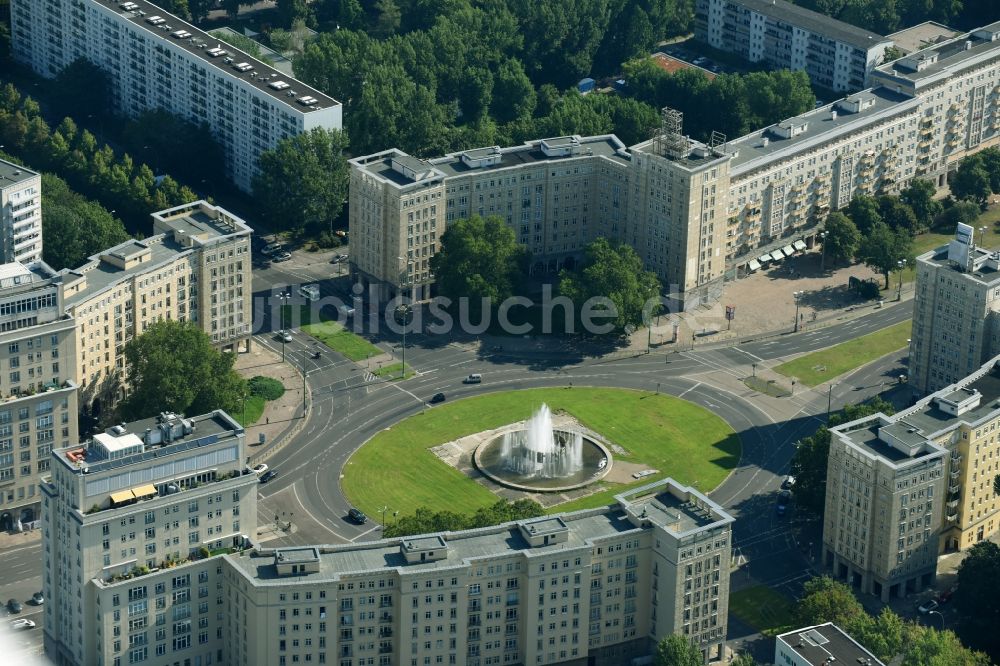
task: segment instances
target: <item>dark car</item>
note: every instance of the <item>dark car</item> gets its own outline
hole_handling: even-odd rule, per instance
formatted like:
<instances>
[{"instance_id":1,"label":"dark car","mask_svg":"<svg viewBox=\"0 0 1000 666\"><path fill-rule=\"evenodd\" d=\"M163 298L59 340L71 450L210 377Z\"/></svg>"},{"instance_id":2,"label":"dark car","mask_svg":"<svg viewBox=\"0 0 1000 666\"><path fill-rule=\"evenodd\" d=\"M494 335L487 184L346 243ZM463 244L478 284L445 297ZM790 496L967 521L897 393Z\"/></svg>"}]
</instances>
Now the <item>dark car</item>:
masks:
<instances>
[{"instance_id":1,"label":"dark car","mask_svg":"<svg viewBox=\"0 0 1000 666\"><path fill-rule=\"evenodd\" d=\"M348 513L348 518L352 521L358 524L365 524L367 521L367 516L363 512L356 508L351 508Z\"/></svg>"},{"instance_id":2,"label":"dark car","mask_svg":"<svg viewBox=\"0 0 1000 666\"><path fill-rule=\"evenodd\" d=\"M22 610L22 604L18 601L14 599L9 599L6 605L7 609L12 613L20 613Z\"/></svg>"},{"instance_id":3,"label":"dark car","mask_svg":"<svg viewBox=\"0 0 1000 666\"><path fill-rule=\"evenodd\" d=\"M430 403L433 404L438 404L443 402L447 399L444 393L437 393L431 398Z\"/></svg>"},{"instance_id":4,"label":"dark car","mask_svg":"<svg viewBox=\"0 0 1000 666\"><path fill-rule=\"evenodd\" d=\"M268 482L277 476L276 471L272 470L267 470L264 474L260 476L259 483L263 484Z\"/></svg>"},{"instance_id":5,"label":"dark car","mask_svg":"<svg viewBox=\"0 0 1000 666\"><path fill-rule=\"evenodd\" d=\"M33 605L44 605L44 597L41 591L34 593L30 601Z\"/></svg>"}]
</instances>

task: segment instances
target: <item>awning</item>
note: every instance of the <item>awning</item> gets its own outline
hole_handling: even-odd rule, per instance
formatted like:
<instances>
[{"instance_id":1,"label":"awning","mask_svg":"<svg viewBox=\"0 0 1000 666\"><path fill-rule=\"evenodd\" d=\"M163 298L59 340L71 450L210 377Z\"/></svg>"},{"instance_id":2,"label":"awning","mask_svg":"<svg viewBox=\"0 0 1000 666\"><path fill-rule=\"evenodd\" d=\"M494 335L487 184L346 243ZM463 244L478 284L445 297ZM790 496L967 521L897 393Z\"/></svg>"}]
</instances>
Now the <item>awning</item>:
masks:
<instances>
[{"instance_id":1,"label":"awning","mask_svg":"<svg viewBox=\"0 0 1000 666\"><path fill-rule=\"evenodd\" d=\"M772 257L769 253L758 258L758 261L762 263L766 263L770 261L771 261Z\"/></svg>"},{"instance_id":2,"label":"awning","mask_svg":"<svg viewBox=\"0 0 1000 666\"><path fill-rule=\"evenodd\" d=\"M777 261L778 261L784 258L784 256L780 249L776 250L771 253L772 260Z\"/></svg>"},{"instance_id":3,"label":"awning","mask_svg":"<svg viewBox=\"0 0 1000 666\"><path fill-rule=\"evenodd\" d=\"M786 256L791 256L793 255L795 251L790 243L789 245L785 246L782 250Z\"/></svg>"},{"instance_id":4,"label":"awning","mask_svg":"<svg viewBox=\"0 0 1000 666\"><path fill-rule=\"evenodd\" d=\"M800 239L793 242L793 246L796 250L801 251L806 249L807 247L806 243Z\"/></svg>"},{"instance_id":5,"label":"awning","mask_svg":"<svg viewBox=\"0 0 1000 666\"><path fill-rule=\"evenodd\" d=\"M133 493L136 498L147 497L153 495L157 495L158 491L156 489L154 485L149 484L135 488L133 488L131 492Z\"/></svg>"},{"instance_id":6,"label":"awning","mask_svg":"<svg viewBox=\"0 0 1000 666\"><path fill-rule=\"evenodd\" d=\"M125 490L111 494L111 501L117 504L130 501L134 499L133 491L129 490Z\"/></svg>"},{"instance_id":7,"label":"awning","mask_svg":"<svg viewBox=\"0 0 1000 666\"><path fill-rule=\"evenodd\" d=\"M749 268L751 271L755 271L761 268L761 266L759 262L753 259L751 259L748 264Z\"/></svg>"}]
</instances>

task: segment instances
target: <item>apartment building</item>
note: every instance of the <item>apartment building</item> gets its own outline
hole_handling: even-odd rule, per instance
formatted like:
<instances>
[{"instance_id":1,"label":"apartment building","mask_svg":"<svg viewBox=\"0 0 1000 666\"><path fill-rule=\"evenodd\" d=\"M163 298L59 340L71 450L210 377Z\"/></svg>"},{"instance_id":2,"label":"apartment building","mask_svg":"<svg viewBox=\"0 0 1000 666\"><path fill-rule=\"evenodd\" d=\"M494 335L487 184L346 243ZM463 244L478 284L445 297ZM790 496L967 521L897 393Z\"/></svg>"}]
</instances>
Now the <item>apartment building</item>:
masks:
<instances>
[{"instance_id":1,"label":"apartment building","mask_svg":"<svg viewBox=\"0 0 1000 666\"><path fill-rule=\"evenodd\" d=\"M252 333L250 227L227 211L202 200L153 213L153 235L143 240L130 240L90 257L85 265L60 272L65 311L75 319L77 329L76 376L81 391L80 404L99 414L107 401L115 402L123 397L127 388L123 353L125 344L153 323L165 319L196 322L220 349L248 350Z\"/></svg>"},{"instance_id":2,"label":"apartment building","mask_svg":"<svg viewBox=\"0 0 1000 666\"><path fill-rule=\"evenodd\" d=\"M957 229L956 238L949 244L917 256L913 325L909 351L910 384L915 392L921 395L937 391L962 379L980 368L984 362L1000 353L1000 253L975 246L974 229L964 224Z\"/></svg>"},{"instance_id":3,"label":"apartment building","mask_svg":"<svg viewBox=\"0 0 1000 666\"><path fill-rule=\"evenodd\" d=\"M228 177L240 188L249 192L261 153L275 147L280 140L315 128L340 129L342 125L342 104L208 34L146 0L12 0L11 5L12 56L42 76L53 77L75 60L85 58L102 69L108 76L115 112L129 118L160 108L199 125L207 125L225 153Z\"/></svg>"},{"instance_id":4,"label":"apartment building","mask_svg":"<svg viewBox=\"0 0 1000 666\"><path fill-rule=\"evenodd\" d=\"M839 92L857 91L867 87L867 76L875 66L883 62L885 49L894 43L888 38L783 0L697 0L695 8L695 37L715 48L733 53L752 63L765 63L769 68L805 70L814 84Z\"/></svg>"},{"instance_id":5,"label":"apartment building","mask_svg":"<svg viewBox=\"0 0 1000 666\"><path fill-rule=\"evenodd\" d=\"M40 479L48 473L50 450L78 441L76 384L72 380L73 362L75 355L75 325L72 318L63 314L57 274L41 261L31 264L7 263L0 266L0 530L10 530L39 519L41 499Z\"/></svg>"},{"instance_id":6,"label":"apartment building","mask_svg":"<svg viewBox=\"0 0 1000 666\"><path fill-rule=\"evenodd\" d=\"M856 664L864 666L885 666L885 664L836 625L832 623L802 628L784 633L776 637L774 664L778 666L828 666L835 663Z\"/></svg>"},{"instance_id":7,"label":"apartment building","mask_svg":"<svg viewBox=\"0 0 1000 666\"><path fill-rule=\"evenodd\" d=\"M44 625L46 652L56 663L101 666L176 661L206 665L236 663L224 658L223 628L227 611L222 554L244 546L257 525L256 475L245 470L245 430L227 414L218 411L191 418L170 414L115 427L81 444L52 451L52 475L43 488L43 561Z\"/></svg>"},{"instance_id":8,"label":"apartment building","mask_svg":"<svg viewBox=\"0 0 1000 666\"><path fill-rule=\"evenodd\" d=\"M5 263L18 262L24 264L40 261L42 257L41 184L41 178L39 174L23 167L0 159L0 262Z\"/></svg>"},{"instance_id":9,"label":"apartment building","mask_svg":"<svg viewBox=\"0 0 1000 666\"><path fill-rule=\"evenodd\" d=\"M887 601L924 589L933 583L943 524L945 519L946 489L951 455L943 445L929 439L904 416L888 417L878 414L835 427L831 431L823 532L823 563L837 577L845 580L854 587Z\"/></svg>"}]
</instances>

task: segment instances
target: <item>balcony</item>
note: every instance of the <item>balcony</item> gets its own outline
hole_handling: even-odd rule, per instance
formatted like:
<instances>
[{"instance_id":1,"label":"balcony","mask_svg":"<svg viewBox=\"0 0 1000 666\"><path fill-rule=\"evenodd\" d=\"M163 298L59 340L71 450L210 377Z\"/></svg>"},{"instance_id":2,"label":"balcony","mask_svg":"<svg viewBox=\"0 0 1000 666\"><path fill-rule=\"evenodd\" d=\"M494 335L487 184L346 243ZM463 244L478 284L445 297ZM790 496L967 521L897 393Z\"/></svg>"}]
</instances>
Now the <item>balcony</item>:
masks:
<instances>
[{"instance_id":1,"label":"balcony","mask_svg":"<svg viewBox=\"0 0 1000 666\"><path fill-rule=\"evenodd\" d=\"M958 520L958 516L957 512L951 513L953 512L949 512L946 516L946 521L949 523L957 523Z\"/></svg>"},{"instance_id":2,"label":"balcony","mask_svg":"<svg viewBox=\"0 0 1000 666\"><path fill-rule=\"evenodd\" d=\"M952 452L951 461L952 465L960 465L963 459L962 455L956 452Z\"/></svg>"},{"instance_id":3,"label":"balcony","mask_svg":"<svg viewBox=\"0 0 1000 666\"><path fill-rule=\"evenodd\" d=\"M946 503L946 507L950 510L957 510L958 506L958 499L952 499L954 500L950 500Z\"/></svg>"},{"instance_id":4,"label":"balcony","mask_svg":"<svg viewBox=\"0 0 1000 666\"><path fill-rule=\"evenodd\" d=\"M953 466L950 471L949 474L950 479L955 480L959 479L960 473L960 468L956 466Z\"/></svg>"},{"instance_id":5,"label":"balcony","mask_svg":"<svg viewBox=\"0 0 1000 666\"><path fill-rule=\"evenodd\" d=\"M948 488L948 492L954 494L958 493L960 490L960 484L956 483L951 485Z\"/></svg>"}]
</instances>

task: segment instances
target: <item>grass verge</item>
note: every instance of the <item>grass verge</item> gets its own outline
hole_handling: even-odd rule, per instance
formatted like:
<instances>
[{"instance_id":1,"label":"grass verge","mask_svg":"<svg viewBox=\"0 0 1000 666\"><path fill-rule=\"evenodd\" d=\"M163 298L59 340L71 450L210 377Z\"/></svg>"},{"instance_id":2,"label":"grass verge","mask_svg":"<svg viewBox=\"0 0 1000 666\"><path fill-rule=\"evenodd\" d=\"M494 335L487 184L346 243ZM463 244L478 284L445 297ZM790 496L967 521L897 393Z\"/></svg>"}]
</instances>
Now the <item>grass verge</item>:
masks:
<instances>
[{"instance_id":1,"label":"grass verge","mask_svg":"<svg viewBox=\"0 0 1000 666\"><path fill-rule=\"evenodd\" d=\"M257 396L247 396L245 403L245 410L242 409L233 415L238 422L245 427L252 425L258 421L262 415L267 401L263 397Z\"/></svg>"},{"instance_id":2,"label":"grass verge","mask_svg":"<svg viewBox=\"0 0 1000 666\"><path fill-rule=\"evenodd\" d=\"M772 637L794 628L795 624L794 604L788 597L766 586L758 585L730 593L729 609L739 620L767 636Z\"/></svg>"},{"instance_id":3,"label":"grass verge","mask_svg":"<svg viewBox=\"0 0 1000 666\"><path fill-rule=\"evenodd\" d=\"M775 380L766 380L760 377L752 376L743 379L743 383L749 388L755 391L774 397L782 398L792 396L792 391L782 385L777 384Z\"/></svg>"},{"instance_id":4,"label":"grass verge","mask_svg":"<svg viewBox=\"0 0 1000 666\"><path fill-rule=\"evenodd\" d=\"M498 496L439 459L428 449L464 436L528 418L545 401L553 411L565 410L611 442L629 451L615 460L644 463L659 472L634 483L643 484L668 476L706 492L716 487L738 463L740 452L739 437L721 418L698 406L678 398L630 390L575 387L504 392L470 398L430 408L380 432L353 455L343 469L342 489L353 504L372 516L382 505L406 515L423 505L437 512L444 509L469 513L498 501ZM602 492L552 508L552 513L610 504L613 495L628 487L624 484L605 483Z\"/></svg>"},{"instance_id":5,"label":"grass verge","mask_svg":"<svg viewBox=\"0 0 1000 666\"><path fill-rule=\"evenodd\" d=\"M909 320L834 346L808 354L775 367L775 371L786 376L796 378L799 382L812 387L862 366L883 356L906 346L908 340L911 336L911 322Z\"/></svg>"},{"instance_id":6,"label":"grass verge","mask_svg":"<svg viewBox=\"0 0 1000 666\"><path fill-rule=\"evenodd\" d=\"M383 366L373 371L372 374L378 377L387 379L391 381L399 380L403 378L401 374L403 366L402 362L398 362ZM410 378L416 374L412 367L407 364L406 369L406 378Z\"/></svg>"},{"instance_id":7,"label":"grass verge","mask_svg":"<svg viewBox=\"0 0 1000 666\"><path fill-rule=\"evenodd\" d=\"M315 313L311 307L306 305L294 306L285 305L283 315L284 321L294 325L298 324L303 332L318 340L323 344L353 361L362 361L368 358L384 354L382 350L362 337L348 330L340 323L326 318L322 313ZM319 317L319 322L313 322L314 314ZM291 308L298 308L297 313Z\"/></svg>"}]
</instances>

